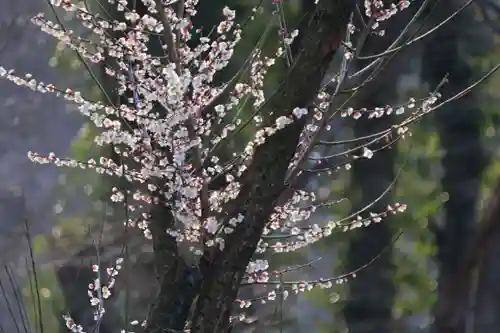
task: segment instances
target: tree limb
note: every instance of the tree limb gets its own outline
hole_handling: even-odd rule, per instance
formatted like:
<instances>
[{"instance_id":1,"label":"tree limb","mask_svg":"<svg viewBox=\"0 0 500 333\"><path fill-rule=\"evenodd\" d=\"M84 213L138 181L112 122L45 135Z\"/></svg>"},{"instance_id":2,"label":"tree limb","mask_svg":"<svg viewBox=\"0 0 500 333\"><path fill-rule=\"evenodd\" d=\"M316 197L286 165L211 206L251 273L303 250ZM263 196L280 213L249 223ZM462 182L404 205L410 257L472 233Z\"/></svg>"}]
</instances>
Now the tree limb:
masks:
<instances>
[{"instance_id":1,"label":"tree limb","mask_svg":"<svg viewBox=\"0 0 500 333\"><path fill-rule=\"evenodd\" d=\"M238 226L233 233L225 238L225 247L223 251L206 251L200 263L203 280L192 323L191 331L196 333L229 332L229 315L247 264L251 258L260 239L264 226L285 186L285 175L296 148L301 133L305 124L305 119L294 122L267 139L266 143L258 147L254 155L252 163L241 179L242 187L239 196L224 209L227 214L226 220L239 214L243 214L245 218ZM263 108L264 113L270 123L279 116L290 115L293 108L307 105L314 97L328 68L333 54L339 49L354 2L349 0L323 0L318 3L316 10L309 13L309 23L298 42L300 46L294 57L295 61L284 82Z\"/></svg>"}]
</instances>

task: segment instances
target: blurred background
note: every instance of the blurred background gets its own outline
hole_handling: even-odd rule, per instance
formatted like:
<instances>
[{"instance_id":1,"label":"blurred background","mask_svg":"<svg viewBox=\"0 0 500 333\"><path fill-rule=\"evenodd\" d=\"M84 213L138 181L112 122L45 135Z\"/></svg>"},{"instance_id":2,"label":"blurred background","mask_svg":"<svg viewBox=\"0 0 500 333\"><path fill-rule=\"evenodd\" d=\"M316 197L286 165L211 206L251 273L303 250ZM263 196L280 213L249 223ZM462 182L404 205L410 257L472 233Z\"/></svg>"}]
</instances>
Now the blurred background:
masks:
<instances>
[{"instance_id":1,"label":"blurred background","mask_svg":"<svg viewBox=\"0 0 500 333\"><path fill-rule=\"evenodd\" d=\"M348 199L334 205L326 205L315 212L306 223L322 225L349 215L375 200L388 188L389 193L370 207L369 212L379 212L396 203L408 204L408 212L389 217L382 222L347 232L341 230L305 249L291 253L265 255L273 268L309 264L286 275L288 280L311 280L339 275L356 269L381 254L376 261L344 283L291 296L286 301L259 299L247 312L249 319L236 325L235 332L315 332L394 333L441 332L443 318L436 311L450 302L445 286L456 280L481 225L488 222L484 215L489 198L500 194L493 191L500 175L499 98L500 76L496 75L459 100L448 104L413 125L410 136L368 159L336 172L309 172L300 177L300 187L330 200ZM1 269L0 328L5 332L39 332L41 328L33 324L41 312L45 332L67 332L60 315L69 311L79 324L88 325L93 320L85 289L93 276L89 266L99 250L101 262L114 259L124 241L121 223L123 217L108 199L110 186L114 180L83 170L73 170L31 164L26 155L29 150L46 154L50 152L83 160L111 154L95 146L92 139L97 130L71 105L53 95L36 93L2 80L0 84L0 155L0 255ZM499 62L500 2L481 0L461 11L457 17L427 38L404 49L349 105L356 109L404 105L412 98L419 99L435 89L447 73L449 82L440 90L444 100L467 87ZM0 65L21 74L30 73L44 82L81 91L92 100L102 98L88 72L72 52L29 22L30 18L40 10L52 14L43 0L0 0ZM201 2L194 26L208 32L219 20L224 5L234 8L242 23L251 15L232 65L217 79L223 82L240 66L261 36L277 4L291 26L295 26L313 0L260 1L256 0L212 0ZM466 287L469 292L460 313L462 332L491 333L500 331L500 232L490 234L491 244ZM100 328L101 333L118 332L129 308L134 319L141 319L146 314L154 279L150 246L142 237L129 237L133 269L119 277L111 305ZM341 158L323 158L348 149L346 140L371 134L403 119L395 115L374 120L337 118L332 123L332 129L322 140L336 143L318 146L308 167L314 171L341 162ZM423 2L415 0L410 7L389 21L384 36L370 36L361 56L382 53ZM424 16L408 31L409 37L423 34L455 12L465 2L456 0L432 1ZM242 288L240 298L260 299L268 292L264 286ZM68 13L61 12L61 18L70 29L87 33ZM272 54L278 40L277 33L271 33L263 51ZM250 127L228 148L228 154L253 134ZM36 283L26 235L26 226L31 236L33 257L37 267ZM271 71L267 80L270 90L277 80L276 72ZM131 289L132 303L127 305L122 291ZM102 77L102 68L92 67L93 71ZM338 59L333 59L332 68L338 67Z\"/></svg>"}]
</instances>

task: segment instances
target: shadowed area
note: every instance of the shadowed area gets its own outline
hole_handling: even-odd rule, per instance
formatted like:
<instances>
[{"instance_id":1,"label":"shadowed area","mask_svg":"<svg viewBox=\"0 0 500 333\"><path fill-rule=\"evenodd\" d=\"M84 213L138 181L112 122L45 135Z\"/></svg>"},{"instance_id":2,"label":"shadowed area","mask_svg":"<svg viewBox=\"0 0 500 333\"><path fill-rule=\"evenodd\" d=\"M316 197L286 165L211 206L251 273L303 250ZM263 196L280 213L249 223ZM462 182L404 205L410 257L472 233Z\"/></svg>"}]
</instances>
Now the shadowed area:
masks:
<instances>
[{"instance_id":1,"label":"shadowed area","mask_svg":"<svg viewBox=\"0 0 500 333\"><path fill-rule=\"evenodd\" d=\"M28 215L34 234L50 230L54 200L53 191L60 170L52 166L39 166L32 164L26 156L29 150L45 153L52 151L62 155L66 154L72 140L78 132L81 122L76 112L69 112L64 101L48 94L43 95L15 85L7 80L0 80L0 262L17 264L27 253L26 242L23 235L23 216ZM44 1L30 0L17 1L9 0L0 0L0 65L7 69L15 68L18 74L30 73L39 80L63 86L69 86L79 78L73 73L71 77L63 76L47 64L54 53L55 41L31 23L30 18L38 12L45 9ZM16 332L4 299L0 297L0 323L6 332ZM1 271L0 276L6 282L5 272ZM23 192L25 201L21 196Z\"/></svg>"}]
</instances>

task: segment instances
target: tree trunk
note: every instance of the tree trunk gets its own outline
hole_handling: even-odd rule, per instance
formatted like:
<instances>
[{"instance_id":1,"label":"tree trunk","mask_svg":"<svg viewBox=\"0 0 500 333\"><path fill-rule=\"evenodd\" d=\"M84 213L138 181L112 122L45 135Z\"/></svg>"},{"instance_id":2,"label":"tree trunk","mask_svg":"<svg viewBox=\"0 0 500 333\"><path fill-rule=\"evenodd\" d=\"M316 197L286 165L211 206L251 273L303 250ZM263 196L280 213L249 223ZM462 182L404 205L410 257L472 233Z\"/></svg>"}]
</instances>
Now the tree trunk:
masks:
<instances>
[{"instance_id":1,"label":"tree trunk","mask_svg":"<svg viewBox=\"0 0 500 333\"><path fill-rule=\"evenodd\" d=\"M225 238L225 247L222 251L211 249L206 251L200 263L201 277L201 285L186 277L186 265L179 254L174 240L162 231L169 227L168 220L157 221L153 231L155 247L163 276L160 290L149 320L147 332L163 332L169 329L183 329L172 325L186 322L188 318L176 312L180 303L184 309L189 300L185 297L181 297L177 294L184 290L194 291L198 295L192 320L191 332L200 333L229 332L231 328L229 317L239 286L247 265L255 250L266 222L270 215L279 196L285 187L284 178L304 125L304 119L293 123L267 139L266 143L257 148L251 164L241 180L242 188L239 196L224 209L224 221L243 213L244 219L230 236ZM262 113L268 117L272 115L270 122L280 116L289 115L294 107L305 107L313 100L328 67L332 56L337 50L344 35L350 12L355 2L348 0L325 0L319 2L315 11L308 14L309 23L296 43L300 43L294 56L295 64L286 75L277 92L267 101Z\"/></svg>"}]
</instances>

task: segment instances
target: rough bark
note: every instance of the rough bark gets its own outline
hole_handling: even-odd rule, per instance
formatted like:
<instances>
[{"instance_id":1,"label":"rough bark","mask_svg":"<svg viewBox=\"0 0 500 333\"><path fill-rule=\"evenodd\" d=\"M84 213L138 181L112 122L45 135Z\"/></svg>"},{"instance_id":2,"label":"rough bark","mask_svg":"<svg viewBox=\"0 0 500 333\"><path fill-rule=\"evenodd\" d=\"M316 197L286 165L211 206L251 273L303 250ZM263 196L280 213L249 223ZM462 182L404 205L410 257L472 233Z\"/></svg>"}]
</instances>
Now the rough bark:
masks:
<instances>
[{"instance_id":1,"label":"rough bark","mask_svg":"<svg viewBox=\"0 0 500 333\"><path fill-rule=\"evenodd\" d=\"M274 207L275 203L285 186L284 181L286 171L295 151L298 140L304 125L304 121L296 121L268 139L266 143L258 148L254 156L252 164L242 178L242 189L237 199L230 203L225 212L228 219L240 213L246 216L233 234L226 238L224 251L207 251L200 264L203 276L200 294L198 298L192 323L192 332L230 332L229 315L247 264L252 257L266 222ZM264 106L263 114L272 115L272 119L284 115L289 115L294 107L307 105L313 99L328 68L331 57L337 50L344 35L347 22L353 5L353 1L341 0L320 1L315 11L310 13L307 28L300 39L293 67L286 75L279 89Z\"/></svg>"}]
</instances>

